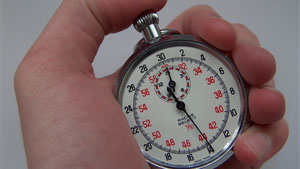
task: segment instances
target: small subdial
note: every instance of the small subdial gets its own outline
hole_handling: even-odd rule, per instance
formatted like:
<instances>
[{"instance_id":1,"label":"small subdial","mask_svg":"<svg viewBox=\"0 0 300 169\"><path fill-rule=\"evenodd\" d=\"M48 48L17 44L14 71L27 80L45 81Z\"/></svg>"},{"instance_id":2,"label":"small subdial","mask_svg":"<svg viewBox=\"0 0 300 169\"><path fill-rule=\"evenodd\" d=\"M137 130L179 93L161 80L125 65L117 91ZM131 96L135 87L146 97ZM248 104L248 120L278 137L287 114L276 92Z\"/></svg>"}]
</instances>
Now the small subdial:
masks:
<instances>
[{"instance_id":1,"label":"small subdial","mask_svg":"<svg viewBox=\"0 0 300 169\"><path fill-rule=\"evenodd\" d=\"M167 90L167 87L170 87L173 91L178 96L177 100L183 100L188 94L191 88L191 80L187 72L183 69L177 66L172 65L168 65L164 67L156 74L154 82L154 89L159 98L167 102L175 102L175 99L171 96Z\"/></svg>"}]
</instances>

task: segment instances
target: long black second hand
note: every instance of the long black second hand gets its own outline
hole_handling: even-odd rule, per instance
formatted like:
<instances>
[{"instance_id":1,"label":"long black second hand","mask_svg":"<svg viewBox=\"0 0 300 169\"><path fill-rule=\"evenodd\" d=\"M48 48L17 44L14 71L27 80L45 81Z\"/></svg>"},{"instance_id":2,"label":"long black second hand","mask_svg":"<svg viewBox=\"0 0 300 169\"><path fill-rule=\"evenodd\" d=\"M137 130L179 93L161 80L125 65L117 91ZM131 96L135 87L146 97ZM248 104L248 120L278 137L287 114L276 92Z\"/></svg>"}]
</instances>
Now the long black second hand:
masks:
<instances>
[{"instance_id":1,"label":"long black second hand","mask_svg":"<svg viewBox=\"0 0 300 169\"><path fill-rule=\"evenodd\" d=\"M211 145L198 127L190 116L187 112L185 108L185 103L181 101L179 101L173 92L171 88L167 87L167 90L170 95L174 98L177 104L176 103L176 107L180 110L184 111L185 113L194 125L204 139L208 145L209 146L213 149Z\"/></svg>"},{"instance_id":2,"label":"long black second hand","mask_svg":"<svg viewBox=\"0 0 300 169\"><path fill-rule=\"evenodd\" d=\"M201 135L204 139L208 145L209 146L212 148L211 144L209 143L207 139L198 127L195 123L190 116L186 111L185 109L186 108L182 109L192 122Z\"/></svg>"}]
</instances>

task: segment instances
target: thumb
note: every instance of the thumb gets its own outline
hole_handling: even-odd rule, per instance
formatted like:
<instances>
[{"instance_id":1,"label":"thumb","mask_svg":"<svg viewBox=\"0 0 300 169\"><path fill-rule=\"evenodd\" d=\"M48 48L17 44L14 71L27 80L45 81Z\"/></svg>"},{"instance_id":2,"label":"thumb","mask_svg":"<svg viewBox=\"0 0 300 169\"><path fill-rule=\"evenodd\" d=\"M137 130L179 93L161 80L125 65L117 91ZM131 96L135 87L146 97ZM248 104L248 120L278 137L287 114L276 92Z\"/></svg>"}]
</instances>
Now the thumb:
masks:
<instances>
[{"instance_id":1,"label":"thumb","mask_svg":"<svg viewBox=\"0 0 300 169\"><path fill-rule=\"evenodd\" d=\"M31 65L44 65L45 62L49 69L56 70L67 70L79 72L92 72L91 62L92 62L105 35L110 33L119 31L129 26L136 17L139 14L146 10L151 9L158 10L162 8L166 2L166 0L159 1L147 0L139 1L141 0L64 0L38 39L26 55L24 60L29 60Z\"/></svg>"}]
</instances>

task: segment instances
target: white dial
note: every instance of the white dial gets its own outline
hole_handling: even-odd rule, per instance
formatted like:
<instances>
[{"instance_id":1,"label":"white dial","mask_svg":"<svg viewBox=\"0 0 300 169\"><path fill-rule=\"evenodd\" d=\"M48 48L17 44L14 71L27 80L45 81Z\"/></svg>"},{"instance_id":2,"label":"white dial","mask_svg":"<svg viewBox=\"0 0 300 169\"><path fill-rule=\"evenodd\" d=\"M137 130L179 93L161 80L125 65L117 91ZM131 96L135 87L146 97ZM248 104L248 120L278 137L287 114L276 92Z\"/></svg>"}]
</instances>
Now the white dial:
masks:
<instances>
[{"instance_id":1,"label":"white dial","mask_svg":"<svg viewBox=\"0 0 300 169\"><path fill-rule=\"evenodd\" d=\"M238 78L233 69L226 59L216 53L209 53L207 49L201 45L191 44L187 45L172 43L166 44L155 50L153 50L130 65L125 74L119 92L119 101L128 120L131 130L135 137L142 151L149 162L161 167L184 168L192 168L197 167L204 168L219 160L230 151L236 138L240 132L242 123L244 118L243 92Z\"/></svg>"}]
</instances>

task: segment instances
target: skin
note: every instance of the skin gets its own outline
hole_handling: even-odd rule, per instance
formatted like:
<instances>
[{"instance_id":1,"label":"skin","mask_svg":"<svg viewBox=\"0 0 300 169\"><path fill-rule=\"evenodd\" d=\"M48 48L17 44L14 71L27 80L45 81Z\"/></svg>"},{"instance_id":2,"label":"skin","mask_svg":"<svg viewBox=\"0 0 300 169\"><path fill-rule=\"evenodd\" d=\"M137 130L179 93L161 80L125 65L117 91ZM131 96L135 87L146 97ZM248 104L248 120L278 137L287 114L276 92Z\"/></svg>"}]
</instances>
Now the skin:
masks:
<instances>
[{"instance_id":1,"label":"skin","mask_svg":"<svg viewBox=\"0 0 300 169\"><path fill-rule=\"evenodd\" d=\"M130 131L126 120L115 97L115 82L118 72L104 78L96 78L91 64L105 35L123 30L128 27L139 14L148 9L160 10L166 2L165 0L156 1L150 0L139 1L135 0L64 0L40 36L30 49L17 69L15 76L15 90L18 103L25 148L29 169L44 169L87 168L91 169L106 168L112 169L117 168L149 168ZM232 24L224 20L209 6L196 6L187 10L169 24L168 28L176 29L183 33L199 36L209 43L222 50L231 52L233 60L249 87L249 108L252 124L238 139L234 148L235 156L218 168L224 169L231 168L247 169L252 168L259 168L266 161L276 154L284 145L288 136L288 125L283 118L285 110L285 103L284 98L280 91L276 90L272 79L275 73L275 60L271 53L261 47L257 38L251 31L241 24Z\"/></svg>"}]
</instances>

